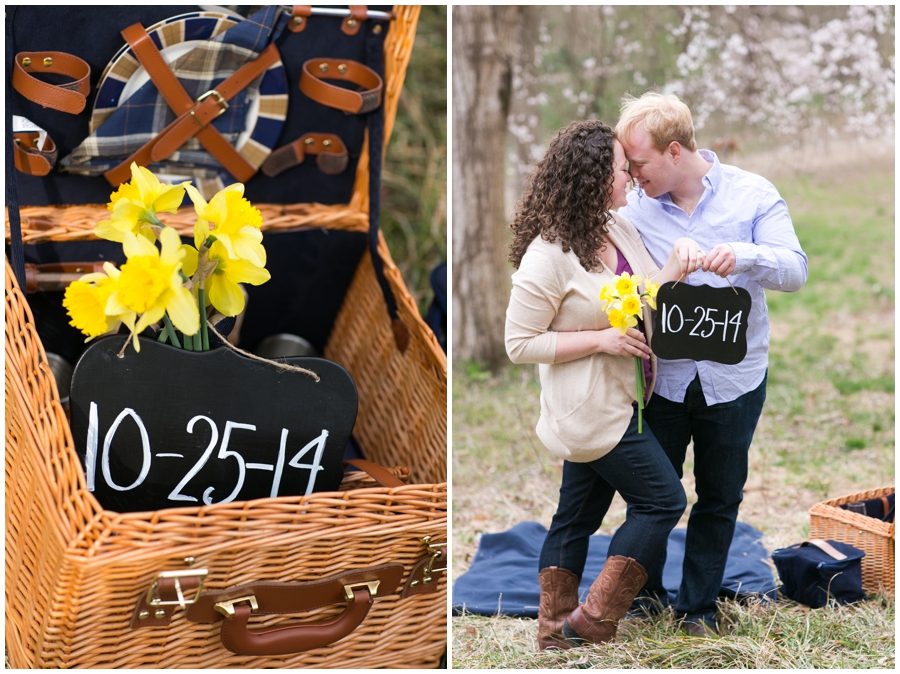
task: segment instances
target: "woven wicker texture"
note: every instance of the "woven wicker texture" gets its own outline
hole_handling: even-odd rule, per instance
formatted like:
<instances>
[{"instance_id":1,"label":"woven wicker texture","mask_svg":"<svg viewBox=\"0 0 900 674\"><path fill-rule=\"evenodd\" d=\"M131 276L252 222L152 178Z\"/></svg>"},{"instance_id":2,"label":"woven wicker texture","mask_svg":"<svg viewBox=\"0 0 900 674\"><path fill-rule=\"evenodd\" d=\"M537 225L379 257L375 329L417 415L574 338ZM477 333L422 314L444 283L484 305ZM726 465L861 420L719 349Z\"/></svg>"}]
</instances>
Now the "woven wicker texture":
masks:
<instances>
[{"instance_id":1,"label":"woven wicker texture","mask_svg":"<svg viewBox=\"0 0 900 674\"><path fill-rule=\"evenodd\" d=\"M862 571L863 589L870 594L884 590L894 593L895 584L895 525L840 508L841 505L875 499L895 492L895 488L891 486L866 491L824 501L813 506L810 510L810 538L833 540L851 545L864 551L866 555L862 560Z\"/></svg>"},{"instance_id":2,"label":"woven wicker texture","mask_svg":"<svg viewBox=\"0 0 900 674\"><path fill-rule=\"evenodd\" d=\"M297 582L387 563L404 564L403 585L415 563L429 556L421 539L429 535L440 544L447 540L446 437L446 359L433 334L423 323L383 240L378 250L412 340L404 355L397 350L369 256L363 256L324 353L349 369L360 394L360 409L355 433L370 459L386 466L409 466L410 471L393 470L409 484L394 488L375 487L362 475L347 477L338 492L121 515L101 508L87 487L55 385L27 303L6 263L6 370L6 636L9 661L14 668L119 667L190 668L249 667L323 668L436 667L446 646L446 579L442 577L434 593L402 598L397 594L377 598L363 625L334 645L294 655L265 657L233 655L219 643L220 624L204 625L187 622L179 609L168 628L128 629L136 604L159 572L187 568L185 558L194 557L193 567L208 569L207 589L223 589L257 580ZM261 207L267 230L313 227L367 230L367 162L361 160L354 197L349 206L294 205ZM22 208L25 241L86 239L104 207ZM393 119L420 8L400 5L386 42L386 119ZM334 604L299 616L254 617L251 628L330 619L344 609ZM192 216L178 214L167 223L190 231Z\"/></svg>"}]
</instances>

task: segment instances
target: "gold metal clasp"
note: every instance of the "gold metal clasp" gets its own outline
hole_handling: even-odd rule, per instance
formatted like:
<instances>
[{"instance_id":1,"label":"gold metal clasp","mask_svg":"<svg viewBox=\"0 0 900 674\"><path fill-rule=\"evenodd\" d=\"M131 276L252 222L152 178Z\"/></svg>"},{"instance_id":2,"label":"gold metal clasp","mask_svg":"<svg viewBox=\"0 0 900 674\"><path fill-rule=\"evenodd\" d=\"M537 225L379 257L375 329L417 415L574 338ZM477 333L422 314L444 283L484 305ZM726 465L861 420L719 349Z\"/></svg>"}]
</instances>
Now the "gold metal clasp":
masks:
<instances>
[{"instance_id":1,"label":"gold metal clasp","mask_svg":"<svg viewBox=\"0 0 900 674\"><path fill-rule=\"evenodd\" d=\"M446 566L442 568L433 568L434 562L444 554L444 550L438 546L431 545L431 535L423 537L422 542L426 547L427 552L432 555L425 567L423 574L423 583L429 583L433 581L432 573L443 572L447 570Z\"/></svg>"},{"instance_id":2,"label":"gold metal clasp","mask_svg":"<svg viewBox=\"0 0 900 674\"><path fill-rule=\"evenodd\" d=\"M216 116L217 117L222 115L229 107L228 103L217 90L213 89L201 95L196 101L198 105L211 96L215 98L217 103L220 107L220 109ZM194 114L192 110L192 115Z\"/></svg>"},{"instance_id":3,"label":"gold metal clasp","mask_svg":"<svg viewBox=\"0 0 900 674\"><path fill-rule=\"evenodd\" d=\"M233 599L225 600L216 603L213 608L227 618L232 618L235 614L234 605L243 602L248 602L251 608L251 612L256 612L258 609L258 603L254 594Z\"/></svg>"},{"instance_id":4,"label":"gold metal clasp","mask_svg":"<svg viewBox=\"0 0 900 674\"><path fill-rule=\"evenodd\" d=\"M367 587L371 597L377 596L377 591L380 584L380 580L375 580L371 581L368 581L346 585L343 586L345 597L348 601L353 601L354 597L353 589L363 587Z\"/></svg>"},{"instance_id":5,"label":"gold metal clasp","mask_svg":"<svg viewBox=\"0 0 900 674\"><path fill-rule=\"evenodd\" d=\"M160 572L148 591L146 603L152 607L177 605L183 608L187 605L195 603L202 591L204 582L208 573L206 569L193 569L189 570L177 570ZM174 587L177 599L173 600L165 600L160 597L160 580L174 579ZM192 596L186 599L181 585L181 581L188 578L195 578L199 580L195 590L191 590Z\"/></svg>"}]
</instances>

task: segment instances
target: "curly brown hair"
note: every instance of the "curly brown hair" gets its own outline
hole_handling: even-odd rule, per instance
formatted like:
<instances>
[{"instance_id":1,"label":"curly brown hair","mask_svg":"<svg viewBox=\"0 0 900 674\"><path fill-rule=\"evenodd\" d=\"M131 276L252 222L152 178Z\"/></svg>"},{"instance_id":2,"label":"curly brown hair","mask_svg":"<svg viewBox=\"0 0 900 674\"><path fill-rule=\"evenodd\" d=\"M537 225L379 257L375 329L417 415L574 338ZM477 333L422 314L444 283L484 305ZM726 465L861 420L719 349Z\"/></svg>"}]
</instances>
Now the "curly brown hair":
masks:
<instances>
[{"instance_id":1,"label":"curly brown hair","mask_svg":"<svg viewBox=\"0 0 900 674\"><path fill-rule=\"evenodd\" d=\"M601 121L578 121L571 124L560 131L535 169L510 227L514 234L510 248L509 261L517 269L528 246L540 234L544 240L551 243L559 239L564 252L573 250L586 271L603 269L596 252L604 245L604 237L613 218L609 210L613 186L615 132Z\"/></svg>"}]
</instances>

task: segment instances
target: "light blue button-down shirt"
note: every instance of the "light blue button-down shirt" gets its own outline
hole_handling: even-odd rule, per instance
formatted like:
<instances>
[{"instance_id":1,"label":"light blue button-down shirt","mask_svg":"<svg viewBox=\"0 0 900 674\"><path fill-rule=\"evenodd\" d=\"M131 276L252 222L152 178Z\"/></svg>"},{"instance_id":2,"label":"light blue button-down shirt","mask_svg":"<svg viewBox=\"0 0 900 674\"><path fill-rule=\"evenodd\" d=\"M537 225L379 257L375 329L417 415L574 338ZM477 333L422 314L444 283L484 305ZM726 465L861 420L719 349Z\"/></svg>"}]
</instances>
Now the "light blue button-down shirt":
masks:
<instances>
[{"instance_id":1,"label":"light blue button-down shirt","mask_svg":"<svg viewBox=\"0 0 900 674\"><path fill-rule=\"evenodd\" d=\"M677 237L691 237L708 253L716 244L727 243L733 248L737 265L727 281L711 272L695 271L684 280L689 284L728 287L728 281L747 290L752 298L752 308L748 322L746 358L738 364L728 365L708 361L670 360L659 359L655 394L676 402L683 402L687 387L698 373L707 404L728 402L756 388L762 381L768 365L769 325L764 288L790 292L800 289L807 279L808 261L795 234L786 204L774 186L766 179L733 166L720 164L715 154L707 150L700 150L701 156L713 165L702 179L705 190L694 212L690 216L672 201L668 193L651 199L638 186L628 194L628 204L619 211L638 229L649 252L660 267L664 265Z\"/></svg>"}]
</instances>

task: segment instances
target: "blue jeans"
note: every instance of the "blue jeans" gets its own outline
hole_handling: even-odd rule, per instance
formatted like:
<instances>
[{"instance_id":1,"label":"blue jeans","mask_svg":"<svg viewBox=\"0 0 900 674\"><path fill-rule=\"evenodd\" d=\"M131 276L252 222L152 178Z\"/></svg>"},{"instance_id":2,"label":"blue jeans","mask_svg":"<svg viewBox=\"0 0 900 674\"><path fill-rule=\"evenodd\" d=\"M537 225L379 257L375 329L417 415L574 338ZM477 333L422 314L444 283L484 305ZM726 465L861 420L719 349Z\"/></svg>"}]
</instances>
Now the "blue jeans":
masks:
<instances>
[{"instance_id":1,"label":"blue jeans","mask_svg":"<svg viewBox=\"0 0 900 674\"><path fill-rule=\"evenodd\" d=\"M645 419L642 434L637 434L637 413L636 408L629 427L618 445L605 456L588 463L564 462L559 504L541 551L539 569L555 566L572 571L580 580L586 562L589 538L600 526L617 490L629 506L626 521L618 528L610 544L608 555L631 557L644 567L664 554L669 534L679 520L686 507L686 498L680 481Z\"/></svg>"},{"instance_id":2,"label":"blue jeans","mask_svg":"<svg viewBox=\"0 0 900 674\"><path fill-rule=\"evenodd\" d=\"M657 395L652 398L644 412L645 420L651 427L680 479L688 445L693 438L694 472L698 500L692 507L688 522L682 580L674 607L676 614L688 621L715 625L716 599L719 594L748 470L748 451L766 398L766 376L758 387L731 402L707 405L698 375L689 386L683 403L673 402ZM666 597L662 577L666 549L646 568L648 576L644 594Z\"/></svg>"}]
</instances>

